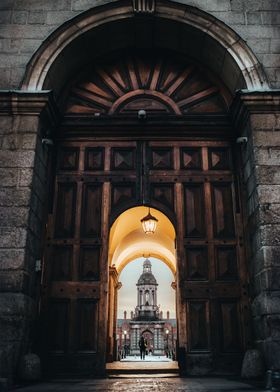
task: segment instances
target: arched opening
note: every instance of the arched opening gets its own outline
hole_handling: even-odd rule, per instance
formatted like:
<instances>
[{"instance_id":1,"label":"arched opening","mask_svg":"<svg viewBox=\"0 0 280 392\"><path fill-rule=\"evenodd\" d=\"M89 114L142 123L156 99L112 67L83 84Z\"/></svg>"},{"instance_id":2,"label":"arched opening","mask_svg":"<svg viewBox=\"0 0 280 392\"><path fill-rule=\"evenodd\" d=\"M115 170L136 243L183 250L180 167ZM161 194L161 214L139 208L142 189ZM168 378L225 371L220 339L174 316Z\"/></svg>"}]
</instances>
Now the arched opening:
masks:
<instances>
[{"instance_id":1,"label":"arched opening","mask_svg":"<svg viewBox=\"0 0 280 392\"><path fill-rule=\"evenodd\" d=\"M176 293L173 273L169 267L159 259L149 256L148 258L142 257L134 260L125 266L119 276L121 286L118 291L117 320L116 336L117 356L116 360L123 362L134 362L135 370L141 365L141 354L139 344L142 335L145 340L145 355L142 359L151 362L170 362L176 360L177 332L176 307ZM145 272L145 263L149 264L150 273Z\"/></svg>"},{"instance_id":2,"label":"arched opening","mask_svg":"<svg viewBox=\"0 0 280 392\"><path fill-rule=\"evenodd\" d=\"M172 49L186 55L191 53L193 59L210 68L216 75L220 75L229 89L233 92L239 88L258 89L267 87L267 80L262 68L256 57L240 36L222 22L198 8L169 1L158 1L152 17L142 18L141 14L135 13L131 1L119 1L118 3L94 7L65 24L55 31L51 36L34 55L29 64L22 85L22 89L33 90L52 89L58 94L69 79L84 65L110 51L127 47L150 48L160 47L166 49Z\"/></svg>"},{"instance_id":3,"label":"arched opening","mask_svg":"<svg viewBox=\"0 0 280 392\"><path fill-rule=\"evenodd\" d=\"M142 228L141 220L147 213L147 207L139 206L124 211L114 222L110 230L109 243L109 262L111 275L109 285L108 340L108 361L117 360L139 360L139 349L138 344L141 336L146 329L152 330L152 337L147 338L148 352L162 359L165 355L165 349L164 340L165 332L168 328L175 334L176 324L173 329L169 326L170 322L164 317L158 301L158 284L157 280L162 281L165 275L165 283L172 275L172 279L169 285L172 292L176 286L176 235L174 226L165 214L152 207L151 212L158 221L155 233L147 235ZM128 299L123 299L127 306L124 312L123 319L118 311L118 293L123 290L126 298L134 298L134 303L129 305ZM166 312L171 310L173 316L176 320L174 305L171 309L166 309ZM128 264L133 267L125 275L125 270ZM157 266L163 262L171 274L162 267ZM160 298L166 298L161 292L164 288L160 287ZM175 339L172 332L169 337L173 343ZM153 276L152 266L157 271L157 275ZM173 299L169 298L169 302L171 305ZM129 279L130 285L126 284ZM131 290L128 292L126 286ZM175 347L173 357L175 358ZM163 276L161 279L160 272Z\"/></svg>"}]
</instances>

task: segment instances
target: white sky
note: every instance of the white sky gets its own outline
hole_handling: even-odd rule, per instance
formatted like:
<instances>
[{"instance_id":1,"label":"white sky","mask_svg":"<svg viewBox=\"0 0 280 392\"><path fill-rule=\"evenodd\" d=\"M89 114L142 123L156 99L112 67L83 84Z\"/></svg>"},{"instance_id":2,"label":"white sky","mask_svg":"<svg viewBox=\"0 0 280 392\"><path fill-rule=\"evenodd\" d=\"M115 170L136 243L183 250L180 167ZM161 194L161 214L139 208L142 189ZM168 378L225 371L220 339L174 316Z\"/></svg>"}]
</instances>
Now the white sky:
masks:
<instances>
[{"instance_id":1,"label":"white sky","mask_svg":"<svg viewBox=\"0 0 280 392\"><path fill-rule=\"evenodd\" d=\"M120 275L119 281L122 283L122 287L118 292L118 318L122 319L124 310L127 310L127 317L130 318L130 312L135 310L137 303L137 291L136 284L143 271L143 261L146 259L142 257L130 262L123 270ZM157 280L158 286L157 292L158 296L157 304L160 305L160 310L164 311L162 316L166 317L166 311L170 310L170 318L175 318L176 311L175 310L175 290L171 288L171 284L174 279L172 272L161 260L151 257L150 260L152 264L152 272Z\"/></svg>"}]
</instances>

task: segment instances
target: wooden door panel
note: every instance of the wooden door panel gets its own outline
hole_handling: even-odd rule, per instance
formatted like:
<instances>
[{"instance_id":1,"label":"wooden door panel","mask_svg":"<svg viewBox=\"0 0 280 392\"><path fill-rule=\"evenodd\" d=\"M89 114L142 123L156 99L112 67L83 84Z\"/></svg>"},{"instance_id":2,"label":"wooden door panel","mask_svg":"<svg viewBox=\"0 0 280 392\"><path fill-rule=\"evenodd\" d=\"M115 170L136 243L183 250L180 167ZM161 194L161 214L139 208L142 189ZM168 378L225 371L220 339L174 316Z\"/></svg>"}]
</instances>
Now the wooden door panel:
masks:
<instances>
[{"instance_id":1,"label":"wooden door panel","mask_svg":"<svg viewBox=\"0 0 280 392\"><path fill-rule=\"evenodd\" d=\"M216 183L212 185L212 192L213 212L213 216L214 236L217 238L230 238L234 237L235 233L234 222L233 208L232 187L231 183Z\"/></svg>"},{"instance_id":2,"label":"wooden door panel","mask_svg":"<svg viewBox=\"0 0 280 392\"><path fill-rule=\"evenodd\" d=\"M209 351L209 326L210 328L209 321L209 301L205 300L198 301L188 301L188 311L187 315L189 323L189 330L190 334L189 339L190 352L201 351Z\"/></svg>"},{"instance_id":3,"label":"wooden door panel","mask_svg":"<svg viewBox=\"0 0 280 392\"><path fill-rule=\"evenodd\" d=\"M209 158L209 169L212 170L230 170L231 168L231 163L230 152L229 148L217 147L213 148L209 148L208 150Z\"/></svg>"},{"instance_id":4,"label":"wooden door panel","mask_svg":"<svg viewBox=\"0 0 280 392\"><path fill-rule=\"evenodd\" d=\"M89 183L85 183L83 187L83 199L82 212L81 235L83 237L93 237L95 238L100 236L101 222L101 213L102 193L102 189L101 185L97 185Z\"/></svg>"},{"instance_id":5,"label":"wooden door panel","mask_svg":"<svg viewBox=\"0 0 280 392\"><path fill-rule=\"evenodd\" d=\"M237 258L236 251L235 247L229 246L220 246L215 248L216 268L216 279L220 281L234 281L238 280Z\"/></svg>"},{"instance_id":6,"label":"wooden door panel","mask_svg":"<svg viewBox=\"0 0 280 392\"><path fill-rule=\"evenodd\" d=\"M201 170L202 168L202 161L201 148L197 148L189 147L190 148L185 147L181 149L180 164L180 166L182 170Z\"/></svg>"},{"instance_id":7,"label":"wooden door panel","mask_svg":"<svg viewBox=\"0 0 280 392\"><path fill-rule=\"evenodd\" d=\"M72 257L73 251L72 246L54 246L53 248L52 265L52 280L57 281L67 281L72 280Z\"/></svg>"},{"instance_id":8,"label":"wooden door panel","mask_svg":"<svg viewBox=\"0 0 280 392\"><path fill-rule=\"evenodd\" d=\"M77 170L78 166L79 158L79 149L74 147L65 147L60 150L59 157L59 169L62 170L66 170L73 171Z\"/></svg>"},{"instance_id":9,"label":"wooden door panel","mask_svg":"<svg viewBox=\"0 0 280 392\"><path fill-rule=\"evenodd\" d=\"M79 279L83 281L86 280L97 280L98 282L100 275L100 264L99 260L100 256L100 247L98 246L82 246L80 249L79 272Z\"/></svg>"},{"instance_id":10,"label":"wooden door panel","mask_svg":"<svg viewBox=\"0 0 280 392\"><path fill-rule=\"evenodd\" d=\"M103 147L90 147L85 149L85 162L84 166L86 171L102 171L104 168L104 160L105 148Z\"/></svg>"},{"instance_id":11,"label":"wooden door panel","mask_svg":"<svg viewBox=\"0 0 280 392\"><path fill-rule=\"evenodd\" d=\"M186 237L205 238L205 210L204 193L204 189L203 184L194 184L192 185L185 185L184 189L185 213L185 233Z\"/></svg>"},{"instance_id":12,"label":"wooden door panel","mask_svg":"<svg viewBox=\"0 0 280 392\"><path fill-rule=\"evenodd\" d=\"M111 150L111 170L132 170L136 168L136 149L134 148L122 147L124 148L118 147L113 147Z\"/></svg>"},{"instance_id":13,"label":"wooden door panel","mask_svg":"<svg viewBox=\"0 0 280 392\"><path fill-rule=\"evenodd\" d=\"M69 329L68 326L70 322L69 316L70 314L70 301L67 299L52 299L49 303L48 331L49 335L48 334L49 346L50 350L55 352L62 353L66 353L68 350L69 337L68 334Z\"/></svg>"},{"instance_id":14,"label":"wooden door panel","mask_svg":"<svg viewBox=\"0 0 280 392\"><path fill-rule=\"evenodd\" d=\"M150 151L150 166L151 170L169 170L173 169L173 149L168 147L152 147Z\"/></svg>"},{"instance_id":15,"label":"wooden door panel","mask_svg":"<svg viewBox=\"0 0 280 392\"><path fill-rule=\"evenodd\" d=\"M118 207L134 200L135 200L136 194L136 190L135 183L115 183L117 184L112 184L112 206L114 207Z\"/></svg>"},{"instance_id":16,"label":"wooden door panel","mask_svg":"<svg viewBox=\"0 0 280 392\"><path fill-rule=\"evenodd\" d=\"M97 318L98 308L95 300L77 299L77 332L76 336L77 342L77 347L78 351L96 351L97 345L97 324L98 316Z\"/></svg>"},{"instance_id":17,"label":"wooden door panel","mask_svg":"<svg viewBox=\"0 0 280 392\"><path fill-rule=\"evenodd\" d=\"M240 334L240 326L239 317L238 300L234 300L230 301L222 301L219 303L220 319L221 320L220 327L220 339L221 351L225 353L230 352L240 352L241 347Z\"/></svg>"},{"instance_id":18,"label":"wooden door panel","mask_svg":"<svg viewBox=\"0 0 280 392\"><path fill-rule=\"evenodd\" d=\"M187 269L186 278L189 281L206 281L209 279L208 272L208 250L206 246L202 247L186 247L185 249L186 259L185 264L186 262L186 271Z\"/></svg>"},{"instance_id":19,"label":"wooden door panel","mask_svg":"<svg viewBox=\"0 0 280 392\"><path fill-rule=\"evenodd\" d=\"M160 184L162 185L152 183L150 186L151 192L151 199L161 203L166 206L172 210L173 210L174 206L174 185L172 184Z\"/></svg>"},{"instance_id":20,"label":"wooden door panel","mask_svg":"<svg viewBox=\"0 0 280 392\"><path fill-rule=\"evenodd\" d=\"M57 206L56 210L57 212L56 217L55 232L55 236L59 238L70 238L74 236L75 226L76 201L76 188L77 188L75 183L58 183L57 198Z\"/></svg>"}]
</instances>

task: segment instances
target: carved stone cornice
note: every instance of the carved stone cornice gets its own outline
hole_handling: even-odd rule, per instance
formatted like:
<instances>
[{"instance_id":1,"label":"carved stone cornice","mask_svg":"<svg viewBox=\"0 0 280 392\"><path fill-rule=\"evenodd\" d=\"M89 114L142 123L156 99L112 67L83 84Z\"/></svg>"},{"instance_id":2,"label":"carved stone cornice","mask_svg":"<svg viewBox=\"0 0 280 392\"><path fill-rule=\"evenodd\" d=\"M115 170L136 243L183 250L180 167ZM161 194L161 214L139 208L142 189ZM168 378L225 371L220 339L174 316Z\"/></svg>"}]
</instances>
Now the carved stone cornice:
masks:
<instances>
[{"instance_id":1,"label":"carved stone cornice","mask_svg":"<svg viewBox=\"0 0 280 392\"><path fill-rule=\"evenodd\" d=\"M19 115L40 116L42 115L48 119L52 125L56 125L60 117L59 111L52 93L50 90L38 91L34 92L17 90L0 90L0 115Z\"/></svg>"},{"instance_id":2,"label":"carved stone cornice","mask_svg":"<svg viewBox=\"0 0 280 392\"><path fill-rule=\"evenodd\" d=\"M153 14L155 13L156 5L156 0L132 0L132 4L134 13L139 14Z\"/></svg>"},{"instance_id":3,"label":"carved stone cornice","mask_svg":"<svg viewBox=\"0 0 280 392\"><path fill-rule=\"evenodd\" d=\"M280 113L280 90L257 90L253 91L247 90L241 90L237 91L230 110L231 116L236 129L241 129L246 123L248 119L251 114L261 114L276 113Z\"/></svg>"},{"instance_id":4,"label":"carved stone cornice","mask_svg":"<svg viewBox=\"0 0 280 392\"><path fill-rule=\"evenodd\" d=\"M119 275L115 266L110 266L109 268L109 272L110 278L112 278L114 286L117 289L119 289L121 287L121 283L118 280ZM119 286L120 284L120 287Z\"/></svg>"}]
</instances>

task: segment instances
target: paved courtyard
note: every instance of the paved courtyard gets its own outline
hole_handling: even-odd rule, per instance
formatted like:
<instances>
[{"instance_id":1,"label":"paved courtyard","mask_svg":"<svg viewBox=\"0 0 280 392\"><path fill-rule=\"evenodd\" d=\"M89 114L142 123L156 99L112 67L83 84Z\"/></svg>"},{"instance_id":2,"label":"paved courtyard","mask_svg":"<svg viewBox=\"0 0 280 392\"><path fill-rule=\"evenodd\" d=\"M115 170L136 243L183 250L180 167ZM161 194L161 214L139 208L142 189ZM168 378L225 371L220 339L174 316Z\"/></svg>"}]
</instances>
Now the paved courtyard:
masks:
<instances>
[{"instance_id":1,"label":"paved courtyard","mask_svg":"<svg viewBox=\"0 0 280 392\"><path fill-rule=\"evenodd\" d=\"M168 358L165 356L147 355L146 354L144 362L167 362L171 363L173 362L172 359ZM141 360L141 357L136 355L129 355L125 357L127 358L121 359L121 362L143 362L143 360Z\"/></svg>"},{"instance_id":2,"label":"paved courtyard","mask_svg":"<svg viewBox=\"0 0 280 392\"><path fill-rule=\"evenodd\" d=\"M24 392L59 392L63 391L88 392L98 391L103 392L170 392L176 391L185 392L205 392L209 391L214 392L226 392L249 391L247 392L265 391L265 388L258 388L241 381L235 381L224 378L183 378L155 378L129 377L131 378L115 379L108 379L82 380L84 381L73 380L48 382L31 386L13 389L13 391Z\"/></svg>"}]
</instances>

